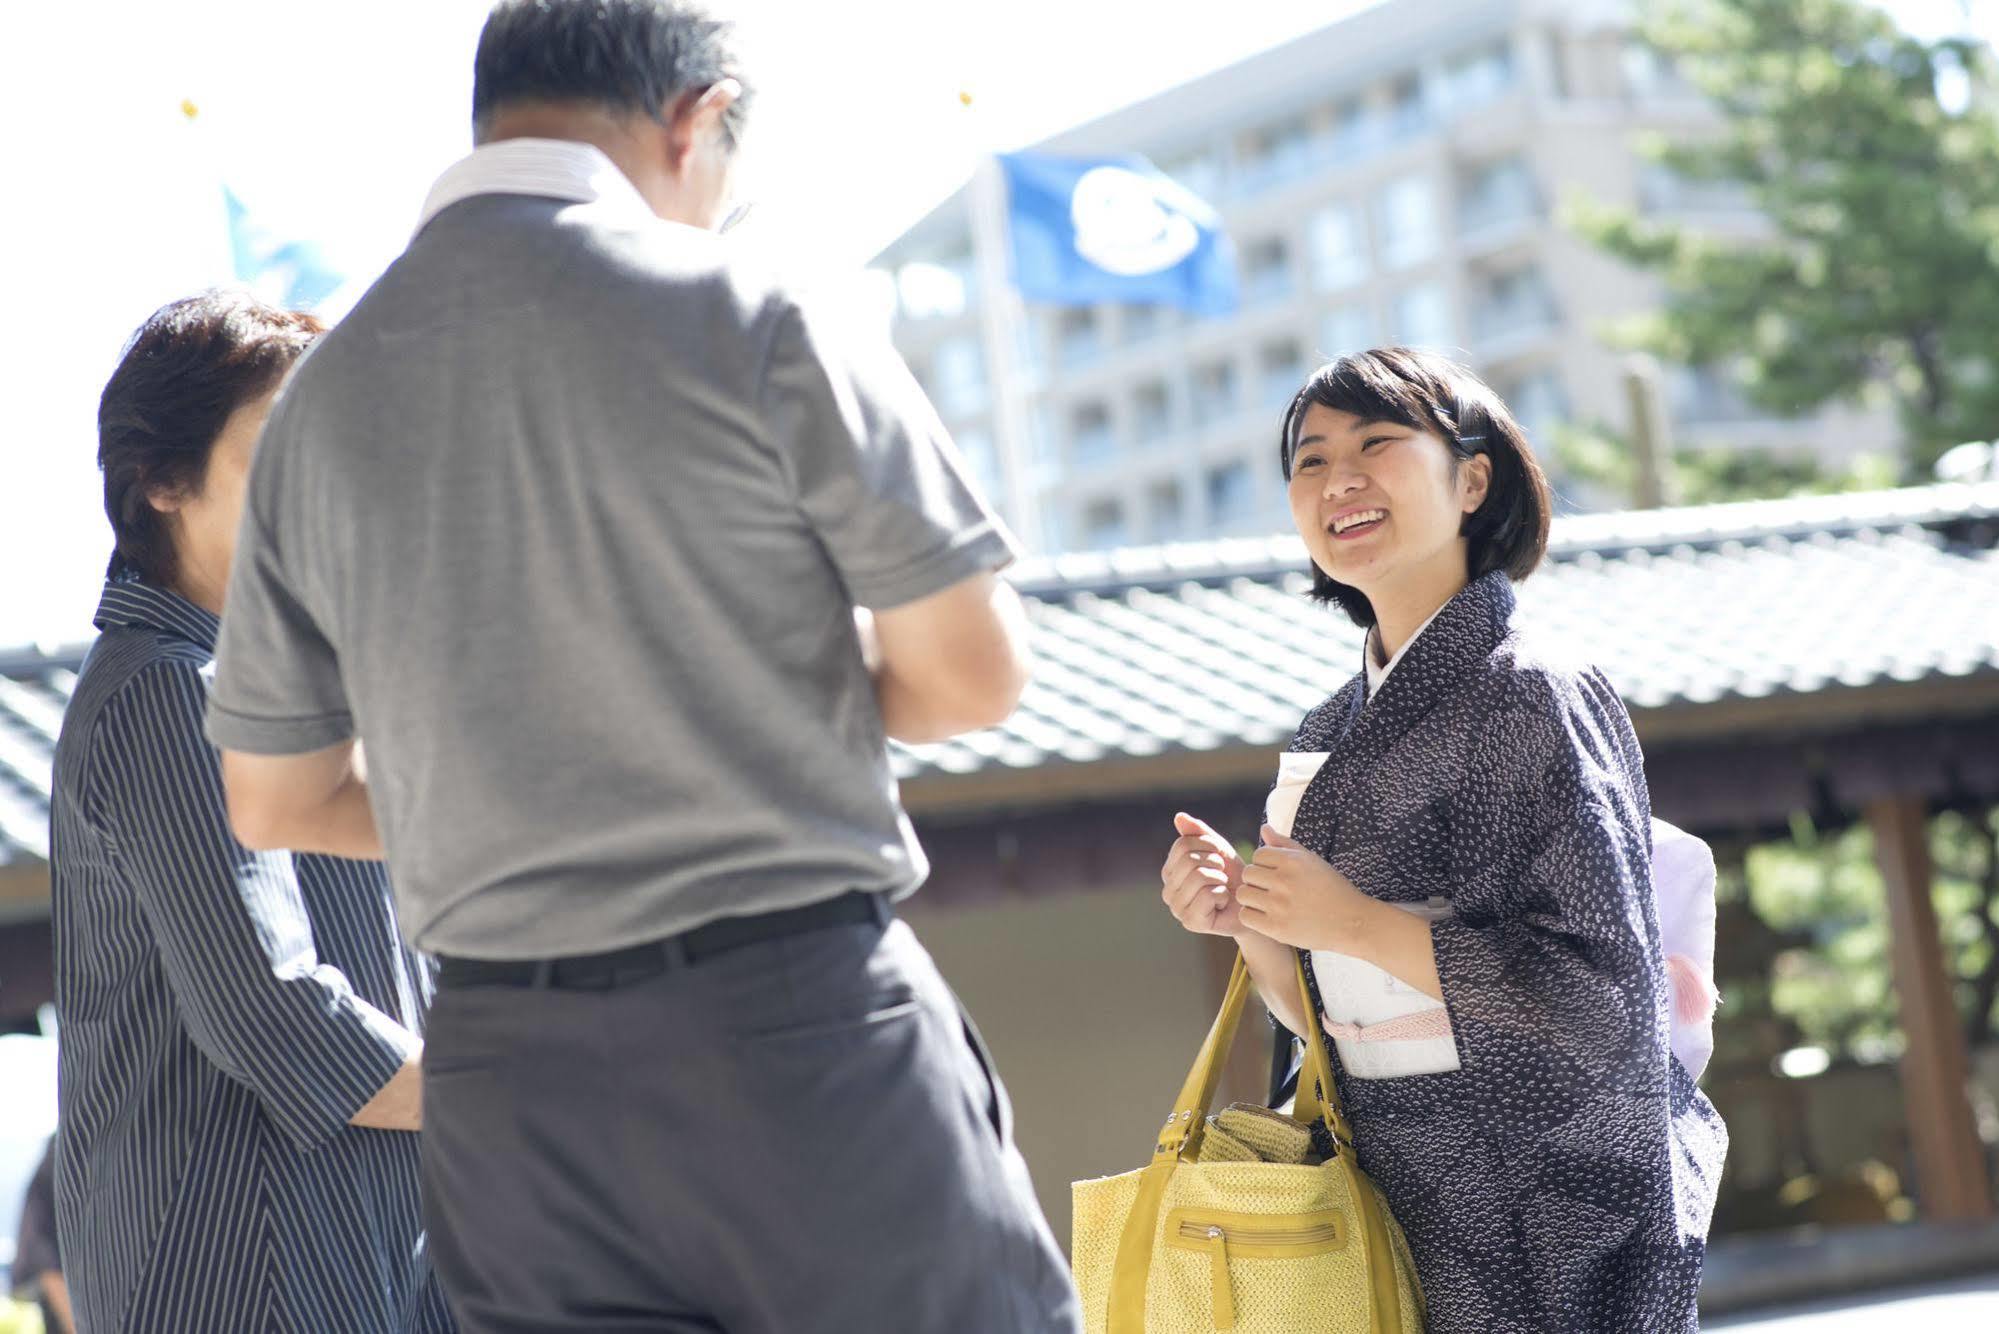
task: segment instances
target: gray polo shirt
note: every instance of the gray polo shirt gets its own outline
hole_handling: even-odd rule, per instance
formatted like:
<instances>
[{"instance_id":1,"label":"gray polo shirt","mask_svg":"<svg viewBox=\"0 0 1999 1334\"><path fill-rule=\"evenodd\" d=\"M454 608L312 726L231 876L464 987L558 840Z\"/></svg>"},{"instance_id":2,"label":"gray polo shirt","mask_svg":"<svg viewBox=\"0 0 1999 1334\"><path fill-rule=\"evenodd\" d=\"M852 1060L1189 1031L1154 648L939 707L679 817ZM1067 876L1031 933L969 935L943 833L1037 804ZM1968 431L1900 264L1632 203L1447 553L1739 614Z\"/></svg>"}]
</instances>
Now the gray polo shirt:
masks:
<instances>
[{"instance_id":1,"label":"gray polo shirt","mask_svg":"<svg viewBox=\"0 0 1999 1334\"><path fill-rule=\"evenodd\" d=\"M738 265L721 237L655 219L603 156L582 145L520 140L482 148L439 182L434 215L354 310L303 359L278 399L255 459L223 624L207 731L219 746L252 753L298 754L359 736L405 930L421 949L500 960L600 951L674 934L719 917L795 907L857 888L905 896L928 870L898 796L851 609L901 605L1010 562L1014 548L883 332L838 322Z\"/></svg>"}]
</instances>

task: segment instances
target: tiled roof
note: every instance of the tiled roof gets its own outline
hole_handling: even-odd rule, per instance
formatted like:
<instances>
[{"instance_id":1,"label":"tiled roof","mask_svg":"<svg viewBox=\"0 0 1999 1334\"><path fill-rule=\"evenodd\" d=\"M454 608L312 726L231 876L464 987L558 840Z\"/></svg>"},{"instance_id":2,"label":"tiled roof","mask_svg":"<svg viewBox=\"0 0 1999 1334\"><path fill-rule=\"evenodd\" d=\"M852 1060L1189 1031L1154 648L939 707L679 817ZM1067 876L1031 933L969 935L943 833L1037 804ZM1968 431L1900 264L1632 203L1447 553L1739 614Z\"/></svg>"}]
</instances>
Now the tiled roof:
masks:
<instances>
[{"instance_id":1,"label":"tiled roof","mask_svg":"<svg viewBox=\"0 0 1999 1334\"><path fill-rule=\"evenodd\" d=\"M9 654L0 663L0 867L27 855L47 859L51 767L56 736L74 684L81 653L28 651Z\"/></svg>"},{"instance_id":2,"label":"tiled roof","mask_svg":"<svg viewBox=\"0 0 1999 1334\"><path fill-rule=\"evenodd\" d=\"M1557 519L1548 564L1519 589L1523 608L1545 629L1573 641L1610 675L1634 712L1999 672L1999 485L1985 483ZM1304 545L1294 536L1057 557L1031 562L1016 574L1037 631L1037 673L1020 710L1005 726L939 745L896 752L904 778L958 776L998 766L1021 768L1284 742L1303 714L1359 669L1362 635L1339 611L1309 604Z\"/></svg>"},{"instance_id":3,"label":"tiled roof","mask_svg":"<svg viewBox=\"0 0 1999 1334\"><path fill-rule=\"evenodd\" d=\"M1521 588L1522 606L1544 626L1585 646L1638 712L1919 681L1999 675L1999 484L1977 484L1558 519L1547 566ZM1014 572L1036 630L1037 673L1020 710L1007 724L936 746L895 749L902 776L946 781L956 775L1281 744L1304 713L1358 668L1361 634L1337 612L1307 603L1303 544L1290 538L1189 544L1035 560ZM50 756L79 653L0 653L0 859L46 855Z\"/></svg>"}]
</instances>

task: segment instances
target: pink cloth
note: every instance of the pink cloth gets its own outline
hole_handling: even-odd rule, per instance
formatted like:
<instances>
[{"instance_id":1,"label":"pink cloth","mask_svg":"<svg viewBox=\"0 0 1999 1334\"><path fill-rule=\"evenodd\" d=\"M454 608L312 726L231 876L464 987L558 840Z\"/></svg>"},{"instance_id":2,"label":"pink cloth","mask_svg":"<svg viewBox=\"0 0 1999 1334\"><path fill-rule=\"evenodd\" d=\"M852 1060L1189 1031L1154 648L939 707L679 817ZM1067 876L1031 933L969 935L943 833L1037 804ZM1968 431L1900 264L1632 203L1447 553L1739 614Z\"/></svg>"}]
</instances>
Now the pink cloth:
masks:
<instances>
[{"instance_id":1,"label":"pink cloth","mask_svg":"<svg viewBox=\"0 0 1999 1334\"><path fill-rule=\"evenodd\" d=\"M1653 873L1656 907L1671 1003L1671 1043L1675 1055L1697 1080L1703 1072L1714 1050L1713 1019L1720 998L1713 980L1716 917L1715 900L1716 877L1712 854L1704 842L1655 817L1653 824Z\"/></svg>"}]
</instances>

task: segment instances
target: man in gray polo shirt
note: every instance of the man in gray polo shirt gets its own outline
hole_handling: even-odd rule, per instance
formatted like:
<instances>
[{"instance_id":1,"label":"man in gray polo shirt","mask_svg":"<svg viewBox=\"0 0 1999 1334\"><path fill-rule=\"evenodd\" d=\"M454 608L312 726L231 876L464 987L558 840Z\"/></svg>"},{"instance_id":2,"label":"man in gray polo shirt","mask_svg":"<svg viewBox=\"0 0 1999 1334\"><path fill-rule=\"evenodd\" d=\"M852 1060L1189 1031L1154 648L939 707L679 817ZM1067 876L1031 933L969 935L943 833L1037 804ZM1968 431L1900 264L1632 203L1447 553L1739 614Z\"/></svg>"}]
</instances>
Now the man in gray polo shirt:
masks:
<instances>
[{"instance_id":1,"label":"man in gray polo shirt","mask_svg":"<svg viewBox=\"0 0 1999 1334\"><path fill-rule=\"evenodd\" d=\"M434 1259L465 1330L1068 1331L1075 1298L1012 1141L1006 1098L966 1016L891 905L927 872L888 766L885 736L927 741L1003 719L1026 679L1019 602L994 575L1014 554L918 389L879 333L849 327L742 268L716 234L746 99L725 26L667 0L506 0L490 16L476 58L476 151L438 181L409 249L303 363L275 406L257 456L223 627L210 716L236 828L247 844L388 857L406 931L441 964L425 1060L424 1188Z\"/></svg>"}]
</instances>

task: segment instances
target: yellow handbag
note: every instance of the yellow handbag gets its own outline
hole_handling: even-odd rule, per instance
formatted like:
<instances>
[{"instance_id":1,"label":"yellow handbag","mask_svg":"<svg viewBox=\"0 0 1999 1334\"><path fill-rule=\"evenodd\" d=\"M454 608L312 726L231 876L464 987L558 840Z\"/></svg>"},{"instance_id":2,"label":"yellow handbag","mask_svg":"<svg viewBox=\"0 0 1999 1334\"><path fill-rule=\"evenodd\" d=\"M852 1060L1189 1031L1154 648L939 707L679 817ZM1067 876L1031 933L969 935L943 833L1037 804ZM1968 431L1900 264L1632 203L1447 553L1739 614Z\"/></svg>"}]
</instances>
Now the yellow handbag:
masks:
<instances>
[{"instance_id":1,"label":"yellow handbag","mask_svg":"<svg viewBox=\"0 0 1999 1334\"><path fill-rule=\"evenodd\" d=\"M1358 1167L1319 1025L1311 1025L1294 1113L1255 1112L1291 1123L1258 1133L1251 1120L1217 1121L1217 1153L1203 1153L1210 1105L1250 991L1248 968L1239 954L1222 1006L1158 1140L1151 1164L1135 1172L1075 1183L1072 1260L1089 1334L1206 1334L1210 1330L1258 1334L1423 1334L1422 1296L1406 1241L1373 1182ZM1332 1133L1336 1154L1323 1164L1245 1160L1244 1140L1279 1143L1320 1119ZM1301 961L1296 979L1312 1013Z\"/></svg>"}]
</instances>

